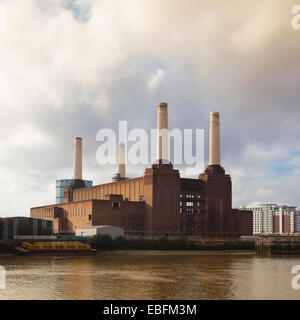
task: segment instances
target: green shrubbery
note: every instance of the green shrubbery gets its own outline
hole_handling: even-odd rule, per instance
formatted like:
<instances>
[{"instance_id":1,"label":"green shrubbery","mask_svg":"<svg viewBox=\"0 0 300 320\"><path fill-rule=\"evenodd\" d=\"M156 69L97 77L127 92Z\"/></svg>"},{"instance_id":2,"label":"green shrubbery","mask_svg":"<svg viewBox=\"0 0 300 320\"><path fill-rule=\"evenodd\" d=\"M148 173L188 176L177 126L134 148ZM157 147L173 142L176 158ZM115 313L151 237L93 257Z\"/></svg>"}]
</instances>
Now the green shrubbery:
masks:
<instances>
[{"instance_id":1,"label":"green shrubbery","mask_svg":"<svg viewBox=\"0 0 300 320\"><path fill-rule=\"evenodd\" d=\"M103 235L102 236L101 234L96 236L91 239L91 244L93 248L100 250L112 250L116 249L115 243L111 236L105 234Z\"/></svg>"},{"instance_id":2,"label":"green shrubbery","mask_svg":"<svg viewBox=\"0 0 300 320\"><path fill-rule=\"evenodd\" d=\"M254 250L255 248L254 242L246 242L242 241L226 242L219 246L197 246L193 241L189 241L188 239L183 237L178 239L171 240L166 237L162 237L158 239L145 239L141 238L133 239L127 239L123 236L119 236L113 239L110 235L98 235L89 240L92 248L100 250Z\"/></svg>"},{"instance_id":3,"label":"green shrubbery","mask_svg":"<svg viewBox=\"0 0 300 320\"><path fill-rule=\"evenodd\" d=\"M119 236L114 239L114 245L116 249L123 250L127 248L127 241L125 237L123 236Z\"/></svg>"},{"instance_id":4,"label":"green shrubbery","mask_svg":"<svg viewBox=\"0 0 300 320\"><path fill-rule=\"evenodd\" d=\"M128 239L124 236L118 236L114 238L108 235L98 235L90 239L80 240L82 242L91 244L92 248L102 251L109 250L109 251L114 250L203 250L207 251L212 250L255 250L255 242L238 241L240 240L220 242L220 246L211 246L208 244L200 245L183 237L176 239L168 239L167 237L163 237L156 239L145 239L141 237L134 239ZM11 240L9 242L11 246L21 246L21 240ZM0 246L0 252L7 252L12 250L6 245ZM26 232L27 225L25 229Z\"/></svg>"}]
</instances>

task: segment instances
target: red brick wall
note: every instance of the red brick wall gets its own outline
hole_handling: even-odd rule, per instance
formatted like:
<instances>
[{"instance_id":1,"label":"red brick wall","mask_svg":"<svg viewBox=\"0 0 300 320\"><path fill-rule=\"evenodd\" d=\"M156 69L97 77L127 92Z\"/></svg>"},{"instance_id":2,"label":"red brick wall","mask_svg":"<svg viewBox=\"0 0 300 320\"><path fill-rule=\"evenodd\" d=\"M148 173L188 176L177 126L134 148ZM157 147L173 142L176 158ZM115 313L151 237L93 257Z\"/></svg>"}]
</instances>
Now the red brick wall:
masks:
<instances>
[{"instance_id":1,"label":"red brick wall","mask_svg":"<svg viewBox=\"0 0 300 320\"><path fill-rule=\"evenodd\" d=\"M111 225L123 228L126 233L130 233L134 231L138 232L142 232L144 227L144 202L138 202L120 201L120 207L116 209L113 205L114 200L93 200L93 206L92 225Z\"/></svg>"},{"instance_id":2,"label":"red brick wall","mask_svg":"<svg viewBox=\"0 0 300 320\"><path fill-rule=\"evenodd\" d=\"M179 212L180 190L180 178L178 170L174 170L172 164L164 164L160 163L152 165L152 168L146 169L144 179L145 218L145 233L154 234L180 234L180 216Z\"/></svg>"},{"instance_id":3,"label":"red brick wall","mask_svg":"<svg viewBox=\"0 0 300 320\"><path fill-rule=\"evenodd\" d=\"M92 212L92 201L83 201L81 202L74 202L70 203L58 204L47 206L31 208L30 213L30 217L36 218L47 219L52 220L54 224L53 229L55 233L59 232L64 233L75 232L75 227L81 227L91 225L89 222L88 217Z\"/></svg>"},{"instance_id":4,"label":"red brick wall","mask_svg":"<svg viewBox=\"0 0 300 320\"><path fill-rule=\"evenodd\" d=\"M232 212L232 194L231 179L229 175L227 175L222 167L218 165L214 165L206 167L205 173L199 175L199 179L205 182L205 188L204 190L206 206L205 228L205 232L207 235L212 234L218 234L220 235L228 233L234 232L234 222L231 216Z\"/></svg>"},{"instance_id":5,"label":"red brick wall","mask_svg":"<svg viewBox=\"0 0 300 320\"><path fill-rule=\"evenodd\" d=\"M273 232L275 233L279 233L280 229L280 223L279 225L280 217L279 215L274 215L273 218Z\"/></svg>"},{"instance_id":6,"label":"red brick wall","mask_svg":"<svg viewBox=\"0 0 300 320\"><path fill-rule=\"evenodd\" d=\"M181 185L180 198L180 210L181 234L199 234L203 235L205 232L206 212L205 199L204 194L205 182L199 179L192 179L180 178Z\"/></svg>"},{"instance_id":7,"label":"red brick wall","mask_svg":"<svg viewBox=\"0 0 300 320\"><path fill-rule=\"evenodd\" d=\"M95 200L67 203L35 208L31 208L30 216L38 218L52 220L54 224L53 228L55 233L75 233L76 227L83 227L93 225L111 225L124 228L125 232L139 231L143 231L144 225L144 202L136 202L122 201L122 196L118 195L112 195L109 200ZM116 201L120 203L120 207L115 209L112 203Z\"/></svg>"},{"instance_id":8,"label":"red brick wall","mask_svg":"<svg viewBox=\"0 0 300 320\"><path fill-rule=\"evenodd\" d=\"M106 195L111 194L122 194L124 199L128 199L130 201L139 201L139 197L144 194L144 180L142 176L138 178L131 179L115 182L113 182L101 185L83 188L78 189L74 190L73 195L73 201L77 201L92 200L92 199L99 200L104 200Z\"/></svg>"},{"instance_id":9,"label":"red brick wall","mask_svg":"<svg viewBox=\"0 0 300 320\"><path fill-rule=\"evenodd\" d=\"M290 233L290 215L283 214L285 215L282 216L283 220L283 225L282 229L283 233Z\"/></svg>"},{"instance_id":10,"label":"red brick wall","mask_svg":"<svg viewBox=\"0 0 300 320\"><path fill-rule=\"evenodd\" d=\"M239 229L234 231L241 233L239 234L243 235L252 235L253 233L253 213L252 211L240 210L239 209L240 221Z\"/></svg>"}]
</instances>

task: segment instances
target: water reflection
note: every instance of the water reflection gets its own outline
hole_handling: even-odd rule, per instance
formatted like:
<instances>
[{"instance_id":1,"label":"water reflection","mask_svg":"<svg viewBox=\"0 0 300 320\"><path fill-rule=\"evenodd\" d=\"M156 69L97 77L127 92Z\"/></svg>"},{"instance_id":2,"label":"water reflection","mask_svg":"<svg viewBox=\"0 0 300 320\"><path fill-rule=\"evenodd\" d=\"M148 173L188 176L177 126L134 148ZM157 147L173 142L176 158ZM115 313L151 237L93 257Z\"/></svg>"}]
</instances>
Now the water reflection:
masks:
<instances>
[{"instance_id":1,"label":"water reflection","mask_svg":"<svg viewBox=\"0 0 300 320\"><path fill-rule=\"evenodd\" d=\"M160 252L145 252L147 254L113 255L86 257L0 257L0 265L4 265L7 271L7 290L0 290L0 299L261 299L283 298L300 299L300 292L291 288L291 275L290 271L293 265L300 264L300 258L262 258L251 254L200 253Z\"/></svg>"}]
</instances>

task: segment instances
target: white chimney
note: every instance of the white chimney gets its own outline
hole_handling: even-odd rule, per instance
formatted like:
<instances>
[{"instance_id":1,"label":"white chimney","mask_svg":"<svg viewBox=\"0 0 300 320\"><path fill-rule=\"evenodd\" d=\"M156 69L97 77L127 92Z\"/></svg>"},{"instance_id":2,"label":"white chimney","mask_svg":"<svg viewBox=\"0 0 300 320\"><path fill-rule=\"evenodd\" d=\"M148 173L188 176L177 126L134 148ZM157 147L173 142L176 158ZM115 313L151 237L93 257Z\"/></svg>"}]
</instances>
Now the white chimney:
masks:
<instances>
[{"instance_id":1,"label":"white chimney","mask_svg":"<svg viewBox=\"0 0 300 320\"><path fill-rule=\"evenodd\" d=\"M76 137L74 143L74 179L78 179L82 180L82 138L80 137Z\"/></svg>"},{"instance_id":2,"label":"white chimney","mask_svg":"<svg viewBox=\"0 0 300 320\"><path fill-rule=\"evenodd\" d=\"M118 148L118 173L120 177L121 178L125 178L126 173L125 172L125 144L123 143L119 143Z\"/></svg>"},{"instance_id":3,"label":"white chimney","mask_svg":"<svg viewBox=\"0 0 300 320\"><path fill-rule=\"evenodd\" d=\"M220 165L220 130L219 113L217 112L211 112L210 115L210 138L209 159L209 165Z\"/></svg>"},{"instance_id":4,"label":"white chimney","mask_svg":"<svg viewBox=\"0 0 300 320\"><path fill-rule=\"evenodd\" d=\"M163 163L169 163L168 158L168 108L168 104L166 103L160 103L158 104L157 125L157 158L158 160L162 160Z\"/></svg>"}]
</instances>

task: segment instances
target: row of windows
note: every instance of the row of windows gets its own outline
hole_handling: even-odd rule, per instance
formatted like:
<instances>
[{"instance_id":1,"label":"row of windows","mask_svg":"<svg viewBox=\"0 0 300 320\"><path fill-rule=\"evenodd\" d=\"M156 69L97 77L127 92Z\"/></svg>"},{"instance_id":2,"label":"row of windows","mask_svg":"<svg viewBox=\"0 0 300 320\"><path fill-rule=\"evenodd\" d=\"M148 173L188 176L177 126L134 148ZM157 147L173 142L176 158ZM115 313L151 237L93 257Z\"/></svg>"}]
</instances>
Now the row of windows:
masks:
<instances>
[{"instance_id":1,"label":"row of windows","mask_svg":"<svg viewBox=\"0 0 300 320\"><path fill-rule=\"evenodd\" d=\"M198 198L198 199L202 197L200 195L190 194L180 194L180 198Z\"/></svg>"},{"instance_id":2,"label":"row of windows","mask_svg":"<svg viewBox=\"0 0 300 320\"><path fill-rule=\"evenodd\" d=\"M73 208L69 210L64 210L64 215L65 217L72 216L86 216L86 208ZM36 218L44 219L49 218L54 218L54 210L52 209L46 209L46 212L40 212L34 213L33 217Z\"/></svg>"},{"instance_id":3,"label":"row of windows","mask_svg":"<svg viewBox=\"0 0 300 320\"><path fill-rule=\"evenodd\" d=\"M180 201L180 206L184 206L193 207L194 205L200 207L200 202L193 202L189 201L185 202L186 201Z\"/></svg>"},{"instance_id":4,"label":"row of windows","mask_svg":"<svg viewBox=\"0 0 300 320\"><path fill-rule=\"evenodd\" d=\"M64 215L65 217L72 216L86 216L86 208L75 208L68 210L64 210Z\"/></svg>"},{"instance_id":5,"label":"row of windows","mask_svg":"<svg viewBox=\"0 0 300 320\"><path fill-rule=\"evenodd\" d=\"M54 218L54 210L52 209L46 209L46 212L38 212L33 214L33 217L36 218L42 219L49 218Z\"/></svg>"},{"instance_id":6,"label":"row of windows","mask_svg":"<svg viewBox=\"0 0 300 320\"><path fill-rule=\"evenodd\" d=\"M179 212L181 213L188 214L201 214L201 210L199 209L191 209L187 208L189 209L183 209L181 207Z\"/></svg>"}]
</instances>

